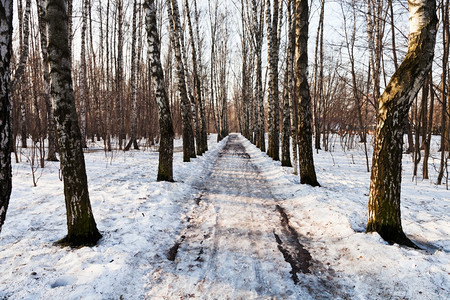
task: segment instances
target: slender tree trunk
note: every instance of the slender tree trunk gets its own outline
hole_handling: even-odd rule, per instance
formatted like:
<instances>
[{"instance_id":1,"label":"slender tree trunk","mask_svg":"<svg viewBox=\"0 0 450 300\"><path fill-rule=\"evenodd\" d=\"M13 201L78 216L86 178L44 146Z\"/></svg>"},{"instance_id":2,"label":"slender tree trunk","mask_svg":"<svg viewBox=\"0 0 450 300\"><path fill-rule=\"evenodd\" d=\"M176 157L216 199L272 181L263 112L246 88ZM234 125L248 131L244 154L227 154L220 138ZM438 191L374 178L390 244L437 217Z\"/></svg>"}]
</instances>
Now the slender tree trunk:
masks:
<instances>
[{"instance_id":1,"label":"slender tree trunk","mask_svg":"<svg viewBox=\"0 0 450 300\"><path fill-rule=\"evenodd\" d=\"M57 146L56 129L53 111L53 108L50 95L50 74L48 62L47 37L47 30L45 21L46 9L46 0L38 0L38 17L40 36L40 42L42 58L43 84L44 82L44 100L45 100L48 123L48 150L47 161L58 161L56 156Z\"/></svg>"},{"instance_id":2,"label":"slender tree trunk","mask_svg":"<svg viewBox=\"0 0 450 300\"><path fill-rule=\"evenodd\" d=\"M19 27L23 27L23 41L20 47L20 55L18 65L11 83L13 92L23 89L22 84L26 66L29 54L29 40L30 24L31 4L31 0L26 0L25 15L24 13L23 20L19 17L19 22L23 24ZM25 103L26 97L24 97L23 93L20 93L21 100L20 104L21 114L21 131L22 147L27 149L27 136L28 136L26 124L27 122L27 117Z\"/></svg>"},{"instance_id":3,"label":"slender tree trunk","mask_svg":"<svg viewBox=\"0 0 450 300\"><path fill-rule=\"evenodd\" d=\"M313 92L314 90L313 105L314 129L314 134L315 148L317 152L321 149L320 143L321 133L320 129L321 125L320 118L321 113L322 93L322 80L319 69L319 62L322 70L322 77L323 75L323 28L324 16L325 0L321 0L321 6L318 25L317 30L315 47L314 74L314 85ZM324 121L322 119L322 124Z\"/></svg>"},{"instance_id":4,"label":"slender tree trunk","mask_svg":"<svg viewBox=\"0 0 450 300\"><path fill-rule=\"evenodd\" d=\"M12 23L13 17L13 0L0 0L0 47L2 50L0 53L0 137L0 233L5 220L10 198L12 187L11 151L13 146L12 134L10 84L11 72L10 65L12 50L12 41L13 27Z\"/></svg>"},{"instance_id":5,"label":"slender tree trunk","mask_svg":"<svg viewBox=\"0 0 450 300\"><path fill-rule=\"evenodd\" d=\"M404 234L401 223L400 206L403 130L401 120L405 119L414 98L422 85L426 75L431 68L436 37L436 27L437 21L436 12L436 4L434 0L410 0L409 4L410 18L410 27L408 51L404 60L391 79L379 101L379 107L377 120L376 137L374 149L368 208L367 232L378 232L382 238L391 243L397 243L409 246L415 246Z\"/></svg>"},{"instance_id":6,"label":"slender tree trunk","mask_svg":"<svg viewBox=\"0 0 450 300\"><path fill-rule=\"evenodd\" d=\"M429 121L427 125L427 131L424 135L424 149L423 170L423 179L429 179L428 165L428 161L430 153L430 149L432 133L433 118L434 104L434 95L432 77L432 70L430 70L428 77L428 81L430 92L430 101L429 114L428 119Z\"/></svg>"},{"instance_id":7,"label":"slender tree trunk","mask_svg":"<svg viewBox=\"0 0 450 300\"><path fill-rule=\"evenodd\" d=\"M268 97L269 107L269 148L267 154L275 160L280 160L279 153L279 101L278 78L278 65L279 43L279 21L282 15L282 3L281 6L278 0L273 0L273 15L272 17L270 0L266 0L266 18L268 37L269 82L269 93Z\"/></svg>"},{"instance_id":8,"label":"slender tree trunk","mask_svg":"<svg viewBox=\"0 0 450 300\"><path fill-rule=\"evenodd\" d=\"M284 82L283 105L283 114L282 141L282 145L281 166L292 167L291 161L290 154L290 122L291 124L290 117L289 90L289 64L287 59L286 69Z\"/></svg>"},{"instance_id":9,"label":"slender tree trunk","mask_svg":"<svg viewBox=\"0 0 450 300\"><path fill-rule=\"evenodd\" d=\"M182 106L183 132L183 162L189 162L191 158L196 158L195 152L194 139L192 127L192 112L190 102L187 91L185 79L185 72L180 41L181 30L180 19L177 0L171 0L168 7L169 13L169 17L171 24L171 29L174 43L175 55L177 62L178 90L180 95Z\"/></svg>"},{"instance_id":10,"label":"slender tree trunk","mask_svg":"<svg viewBox=\"0 0 450 300\"><path fill-rule=\"evenodd\" d=\"M118 129L118 135L119 149L122 150L123 139L124 135L123 105L124 98L123 95L124 91L123 80L123 47L124 43L123 28L123 0L118 0L117 5L117 58L116 81L116 117Z\"/></svg>"},{"instance_id":11,"label":"slender tree trunk","mask_svg":"<svg viewBox=\"0 0 450 300\"><path fill-rule=\"evenodd\" d=\"M262 54L263 32L263 10L261 6L258 13L258 6L256 0L252 0L253 20L253 26L252 26L254 35L255 43L256 69L256 92L255 90L256 99L255 104L257 108L257 124L256 141L256 145L260 150L264 152L266 150L265 145L265 127L264 104L264 99L262 79Z\"/></svg>"},{"instance_id":12,"label":"slender tree trunk","mask_svg":"<svg viewBox=\"0 0 450 300\"><path fill-rule=\"evenodd\" d=\"M86 41L87 19L88 0L82 0L82 14L81 37L80 65L80 90L79 88L80 96L80 120L81 140L83 148L87 148L86 141L86 104L88 96L87 74L86 59Z\"/></svg>"},{"instance_id":13,"label":"slender tree trunk","mask_svg":"<svg viewBox=\"0 0 450 300\"><path fill-rule=\"evenodd\" d=\"M443 21L443 47L444 51L442 61L442 88L441 101L442 105L441 118L441 141L440 145L441 157L439 170L436 184L438 185L442 184L442 180L444 175L444 171L446 164L446 159L445 155L447 148L447 134L449 130L447 126L447 101L448 95L447 72L450 39L449 24L449 0L445 0L445 4L443 0L442 2L441 9Z\"/></svg>"},{"instance_id":14,"label":"slender tree trunk","mask_svg":"<svg viewBox=\"0 0 450 300\"><path fill-rule=\"evenodd\" d=\"M105 148L108 152L112 151L111 142L111 124L110 120L111 116L111 99L110 76L110 53L109 30L109 20L110 4L110 0L107 0L106 17L106 36L105 40L106 44L106 97L105 101L106 103L106 108L105 115L106 113L105 122L106 131L105 142Z\"/></svg>"},{"instance_id":15,"label":"slender tree trunk","mask_svg":"<svg viewBox=\"0 0 450 300\"><path fill-rule=\"evenodd\" d=\"M186 10L188 26L192 55L193 72L194 82L194 93L197 105L197 109L199 112L199 117L196 119L199 124L199 132L197 136L197 154L200 155L207 151L206 119L205 112L202 96L200 76L199 75L199 62L197 58L197 49L195 45L195 41L190 14L190 9L189 5L188 0L184 0L184 5Z\"/></svg>"},{"instance_id":16,"label":"slender tree trunk","mask_svg":"<svg viewBox=\"0 0 450 300\"><path fill-rule=\"evenodd\" d=\"M307 48L309 18L308 5L308 0L296 0L295 19L295 56L294 60L295 66L295 95L298 100L299 106L298 142L299 148L300 183L304 184L308 184L312 186L320 186L319 182L317 181L313 158L312 141L312 128L311 105L311 98L310 96L307 72L308 67Z\"/></svg>"},{"instance_id":17,"label":"slender tree trunk","mask_svg":"<svg viewBox=\"0 0 450 300\"><path fill-rule=\"evenodd\" d=\"M130 140L126 146L124 151L128 151L133 144L135 151L139 149L137 142L136 136L137 132L137 107L136 84L136 67L137 63L136 58L136 50L137 28L137 0L135 0L133 6L132 29L132 34L131 57L131 79L130 77L131 95L132 106L131 117L131 135Z\"/></svg>"},{"instance_id":18,"label":"slender tree trunk","mask_svg":"<svg viewBox=\"0 0 450 300\"><path fill-rule=\"evenodd\" d=\"M81 134L78 124L73 88L70 59L67 5L67 0L47 0L48 47L51 81L51 93L55 106L55 114L59 139L59 145L67 215L68 235L59 243L75 246L96 244L101 237L95 222L90 203L84 157L81 145Z\"/></svg>"},{"instance_id":19,"label":"slender tree trunk","mask_svg":"<svg viewBox=\"0 0 450 300\"><path fill-rule=\"evenodd\" d=\"M292 16L295 15L295 9L294 0L289 0L288 11L288 18L289 28L288 32L289 36L288 47L288 58L289 74L288 85L290 107L291 121L292 154L293 158L292 165L293 163L293 174L297 175L298 173L298 110L297 105L298 103L295 94L295 88L294 68L295 40L295 18Z\"/></svg>"},{"instance_id":20,"label":"slender tree trunk","mask_svg":"<svg viewBox=\"0 0 450 300\"><path fill-rule=\"evenodd\" d=\"M158 110L160 130L161 139L160 140L158 173L157 180L160 181L173 181L173 141L174 135L169 101L166 93L164 77L160 59L160 43L156 18L156 11L155 0L145 0L144 5L146 16L146 24L148 39L148 44L150 47L150 57L152 78L155 84L156 92L156 101L158 105Z\"/></svg>"}]
</instances>

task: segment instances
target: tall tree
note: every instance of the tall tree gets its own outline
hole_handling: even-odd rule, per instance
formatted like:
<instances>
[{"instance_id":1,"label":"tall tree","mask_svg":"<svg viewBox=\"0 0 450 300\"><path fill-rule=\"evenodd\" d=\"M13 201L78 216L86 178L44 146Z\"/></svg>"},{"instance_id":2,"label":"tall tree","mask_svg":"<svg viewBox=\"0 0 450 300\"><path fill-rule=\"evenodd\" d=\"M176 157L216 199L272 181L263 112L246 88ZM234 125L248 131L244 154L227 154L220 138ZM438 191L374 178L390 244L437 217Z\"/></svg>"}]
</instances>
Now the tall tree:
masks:
<instances>
[{"instance_id":1,"label":"tall tree","mask_svg":"<svg viewBox=\"0 0 450 300\"><path fill-rule=\"evenodd\" d=\"M444 51L442 61L442 80L441 109L441 137L440 148L441 154L440 165L436 184L440 185L444 176L444 170L446 165L446 159L445 154L447 149L448 149L447 145L450 141L448 141L448 133L450 129L447 126L447 112L448 90L447 74L448 72L448 60L450 40L449 21L449 0L442 0L441 6L441 10L443 29L442 37L443 43L443 49Z\"/></svg>"},{"instance_id":2,"label":"tall tree","mask_svg":"<svg viewBox=\"0 0 450 300\"><path fill-rule=\"evenodd\" d=\"M197 137L197 154L200 155L207 151L207 143L206 122L206 118L203 100L202 97L201 83L199 71L199 63L197 55L197 48L195 44L195 38L191 18L191 12L188 0L184 0L184 5L186 12L189 33L191 49L192 53L192 58L194 85L194 95L199 113L199 117L197 119L199 130Z\"/></svg>"},{"instance_id":3,"label":"tall tree","mask_svg":"<svg viewBox=\"0 0 450 300\"><path fill-rule=\"evenodd\" d=\"M255 97L255 108L257 113L255 114L256 130L255 138L256 142L256 146L262 151L266 151L265 144L265 128L264 105L264 99L262 79L262 52L263 34L264 28L263 7L262 3L258 3L256 0L252 0L252 15L253 17L251 29L252 29L256 60L256 68Z\"/></svg>"},{"instance_id":4,"label":"tall tree","mask_svg":"<svg viewBox=\"0 0 450 300\"><path fill-rule=\"evenodd\" d=\"M308 184L312 186L321 186L317 180L313 159L312 140L312 128L311 105L311 100L308 80L308 63L307 48L309 17L308 0L296 0L295 17L295 55L294 59L295 67L295 95L299 104L298 137L300 180L301 184Z\"/></svg>"},{"instance_id":5,"label":"tall tree","mask_svg":"<svg viewBox=\"0 0 450 300\"><path fill-rule=\"evenodd\" d=\"M87 148L86 141L86 104L88 96L87 72L86 59L86 42L87 20L88 0L82 0L82 15L81 38L80 65L80 70L79 74L80 80L80 86L79 90L80 94L80 124L82 148Z\"/></svg>"},{"instance_id":6,"label":"tall tree","mask_svg":"<svg viewBox=\"0 0 450 300\"><path fill-rule=\"evenodd\" d=\"M54 117L53 110L53 106L51 101L50 90L50 73L48 63L47 36L47 31L45 17L46 19L46 0L38 0L38 18L40 38L40 42L42 57L42 66L44 86L44 97L46 106L48 129L48 151L47 160L52 161L57 161L56 153L57 149L56 127Z\"/></svg>"},{"instance_id":7,"label":"tall tree","mask_svg":"<svg viewBox=\"0 0 450 300\"><path fill-rule=\"evenodd\" d=\"M117 3L117 57L116 64L117 62L116 73L116 116L118 132L119 149L122 149L124 130L123 107L123 93L124 87L123 80L124 76L123 67L123 47L124 43L123 24L124 13L123 8L123 0L118 0Z\"/></svg>"},{"instance_id":8,"label":"tall tree","mask_svg":"<svg viewBox=\"0 0 450 300\"><path fill-rule=\"evenodd\" d=\"M379 99L379 106L377 119L376 136L373 155L371 179L368 208L367 232L378 232L382 238L391 243L397 243L409 246L415 246L404 234L401 223L400 204L403 132L403 121L407 115L414 98L423 84L426 75L431 68L436 37L436 27L437 21L435 0L409 0L410 28L408 50L404 60L392 77L383 94Z\"/></svg>"},{"instance_id":9,"label":"tall tree","mask_svg":"<svg viewBox=\"0 0 450 300\"><path fill-rule=\"evenodd\" d=\"M11 159L12 140L11 113L10 86L11 71L10 66L12 47L12 36L13 4L13 0L0 0L0 47L3 51L0 51L0 233L4 223L9 202L12 188Z\"/></svg>"},{"instance_id":10,"label":"tall tree","mask_svg":"<svg viewBox=\"0 0 450 300\"><path fill-rule=\"evenodd\" d=\"M291 124L292 151L293 161L292 160L293 169L293 174L298 175L298 131L297 133L298 125L298 111L297 107L298 102L295 96L294 83L295 80L294 75L294 68L295 40L295 18L293 17L295 8L294 4L294 0L288 0L288 18L289 28L288 32L289 36L288 45L288 61L289 69L288 76L289 74L288 82L289 100L290 104Z\"/></svg>"},{"instance_id":11,"label":"tall tree","mask_svg":"<svg viewBox=\"0 0 450 300\"><path fill-rule=\"evenodd\" d=\"M188 96L185 78L185 71L180 37L181 33L180 17L177 0L170 0L168 7L169 17L171 24L171 28L175 51L175 55L177 62L178 90L181 99L182 107L183 131L183 162L189 162L191 158L196 158L195 152L194 139L192 125L192 113L190 101Z\"/></svg>"},{"instance_id":12,"label":"tall tree","mask_svg":"<svg viewBox=\"0 0 450 300\"><path fill-rule=\"evenodd\" d=\"M158 105L158 109L161 139L160 140L158 173L157 180L173 181L173 139L174 135L169 100L166 92L163 71L160 59L161 54L160 51L160 43L156 18L156 9L155 0L146 0L144 4L146 15L146 24L148 39L148 43L150 50L151 71L152 77L155 83L156 95L156 101Z\"/></svg>"},{"instance_id":13,"label":"tall tree","mask_svg":"<svg viewBox=\"0 0 450 300\"><path fill-rule=\"evenodd\" d=\"M131 114L131 133L130 140L125 148L126 151L130 149L131 145L133 145L134 149L137 150L139 149L136 138L137 132L137 107L136 84L136 71L138 62L136 58L136 51L137 29L137 0L135 0L133 6L132 29L132 34L131 57L131 74L130 78L131 94L132 107Z\"/></svg>"},{"instance_id":14,"label":"tall tree","mask_svg":"<svg viewBox=\"0 0 450 300\"><path fill-rule=\"evenodd\" d=\"M266 18L268 38L269 81L269 93L268 97L269 107L269 118L268 122L269 128L269 142L268 155L275 160L279 160L279 101L278 78L278 68L279 52L280 38L281 20L283 7L278 0L273 0L273 8L271 9L271 2L268 0L266 2ZM271 11L273 11L273 17Z\"/></svg>"},{"instance_id":15,"label":"tall tree","mask_svg":"<svg viewBox=\"0 0 450 300\"><path fill-rule=\"evenodd\" d=\"M25 13L23 17L19 17L19 23L22 23L18 26L23 30L22 37L20 47L20 55L18 65L16 70L12 79L12 90L20 92L21 102L20 100L21 118L21 133L22 147L27 148L27 134L26 119L26 110L25 103L26 99L25 93L19 91L23 91L22 86L23 78L25 73L27 60L29 55L29 47L30 25L31 4L31 0L26 0Z\"/></svg>"},{"instance_id":16,"label":"tall tree","mask_svg":"<svg viewBox=\"0 0 450 300\"><path fill-rule=\"evenodd\" d=\"M57 126L60 153L62 176L63 174L65 200L67 216L68 235L59 243L75 246L96 244L101 237L95 222L90 203L84 157L82 149L81 136L75 105L70 58L68 22L67 0L47 0L47 19L49 60L51 80L51 94L55 105L54 110Z\"/></svg>"}]
</instances>

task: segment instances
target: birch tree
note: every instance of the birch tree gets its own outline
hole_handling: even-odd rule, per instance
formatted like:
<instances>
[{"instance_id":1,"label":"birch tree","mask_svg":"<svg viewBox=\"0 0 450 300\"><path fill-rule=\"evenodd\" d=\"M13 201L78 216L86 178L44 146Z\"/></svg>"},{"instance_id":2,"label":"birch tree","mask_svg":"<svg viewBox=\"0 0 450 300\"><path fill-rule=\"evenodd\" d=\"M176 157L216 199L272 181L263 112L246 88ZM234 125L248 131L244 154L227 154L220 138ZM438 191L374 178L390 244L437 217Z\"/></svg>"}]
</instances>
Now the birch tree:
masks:
<instances>
[{"instance_id":1,"label":"birch tree","mask_svg":"<svg viewBox=\"0 0 450 300\"><path fill-rule=\"evenodd\" d=\"M21 87L23 80L24 75L29 54L29 47L30 25L31 4L31 0L26 0L25 12L23 18L19 17L19 23L21 23L19 26L21 33L23 30L22 37L20 47L20 55L18 65L16 70L12 79L12 91L19 91L21 99L20 103L21 117L21 131L22 147L27 148L27 135L26 120L25 95L21 91Z\"/></svg>"},{"instance_id":2,"label":"birch tree","mask_svg":"<svg viewBox=\"0 0 450 300\"><path fill-rule=\"evenodd\" d=\"M299 104L298 137L300 180L301 184L308 184L312 186L321 186L317 180L313 159L312 140L312 127L311 104L311 99L308 81L308 63L307 48L309 17L308 0L296 0L295 4L295 55L294 59L295 67L295 95Z\"/></svg>"},{"instance_id":3,"label":"birch tree","mask_svg":"<svg viewBox=\"0 0 450 300\"><path fill-rule=\"evenodd\" d=\"M273 0L273 7L271 10L271 4L270 0L266 0L266 17L268 40L269 80L269 93L268 97L269 107L269 118L268 122L269 128L269 147L267 154L275 160L279 160L279 102L278 79L278 65L280 37L281 21L283 7L278 0ZM273 11L273 16L271 12L271 11Z\"/></svg>"},{"instance_id":4,"label":"birch tree","mask_svg":"<svg viewBox=\"0 0 450 300\"><path fill-rule=\"evenodd\" d=\"M192 113L191 106L187 91L185 77L185 71L180 38L181 32L180 17L177 0L171 0L168 6L169 16L174 45L175 55L177 63L178 90L181 100L182 105L183 137L183 162L189 162L191 158L196 158L195 151L192 123Z\"/></svg>"},{"instance_id":5,"label":"birch tree","mask_svg":"<svg viewBox=\"0 0 450 300\"><path fill-rule=\"evenodd\" d=\"M48 62L47 37L47 31L45 17L46 19L46 0L38 0L38 19L40 38L40 42L42 58L43 84L44 82L44 97L46 106L48 129L48 149L47 160L52 161L57 161L56 152L57 147L56 128L53 111L53 106L51 101L50 90L50 74Z\"/></svg>"},{"instance_id":6,"label":"birch tree","mask_svg":"<svg viewBox=\"0 0 450 300\"><path fill-rule=\"evenodd\" d=\"M382 238L391 243L396 243L416 247L404 234L401 223L400 204L403 133L403 121L406 117L414 99L422 85L426 76L431 68L436 38L436 27L437 21L435 0L409 0L409 17L410 27L408 49L405 59L391 78L384 92L379 99L379 105L377 118L376 137L373 156L368 208L367 232L378 232Z\"/></svg>"},{"instance_id":7,"label":"birch tree","mask_svg":"<svg viewBox=\"0 0 450 300\"><path fill-rule=\"evenodd\" d=\"M12 25L13 15L13 0L0 0L0 88L0 232L4 223L9 202L12 188L11 157L12 142L11 111L10 86L11 71L10 66L12 47L12 35L13 29Z\"/></svg>"},{"instance_id":8,"label":"birch tree","mask_svg":"<svg viewBox=\"0 0 450 300\"><path fill-rule=\"evenodd\" d=\"M57 126L60 153L61 169L63 178L68 232L67 236L58 242L61 244L74 246L94 245L101 237L95 222L90 203L84 157L82 149L81 136L75 105L71 69L69 44L67 0L47 0L47 18L49 59L51 82L51 95L55 105L54 110Z\"/></svg>"},{"instance_id":9,"label":"birch tree","mask_svg":"<svg viewBox=\"0 0 450 300\"><path fill-rule=\"evenodd\" d=\"M255 108L257 113L255 114L256 130L255 137L256 145L261 151L265 151L265 127L264 104L264 99L262 79L262 55L263 33L264 29L263 22L263 7L262 3L258 3L256 0L252 0L252 15L253 19L251 28L252 28L253 39L255 48L256 64L255 101Z\"/></svg>"},{"instance_id":10,"label":"birch tree","mask_svg":"<svg viewBox=\"0 0 450 300\"><path fill-rule=\"evenodd\" d=\"M82 15L81 38L80 65L80 90L80 124L82 147L86 149L86 103L88 95L87 75L86 58L86 42L87 20L88 0L82 0Z\"/></svg>"},{"instance_id":11,"label":"birch tree","mask_svg":"<svg viewBox=\"0 0 450 300\"><path fill-rule=\"evenodd\" d=\"M155 83L156 97L156 101L158 105L158 111L161 137L160 141L158 175L156 180L173 181L173 141L174 135L169 100L166 92L163 71L160 58L161 54L160 49L161 48L160 43L156 18L156 9L155 0L146 0L144 6L146 17L146 25L150 55L151 69L151 74Z\"/></svg>"},{"instance_id":12,"label":"birch tree","mask_svg":"<svg viewBox=\"0 0 450 300\"><path fill-rule=\"evenodd\" d=\"M137 142L136 136L137 132L137 107L136 84L136 69L137 65L136 54L137 27L137 0L135 0L133 6L132 29L132 34L131 57L131 79L130 77L131 95L132 106L131 115L131 135L129 143L126 145L125 150L126 151L130 149L131 145L133 145L134 149L137 150L139 149Z\"/></svg>"}]
</instances>

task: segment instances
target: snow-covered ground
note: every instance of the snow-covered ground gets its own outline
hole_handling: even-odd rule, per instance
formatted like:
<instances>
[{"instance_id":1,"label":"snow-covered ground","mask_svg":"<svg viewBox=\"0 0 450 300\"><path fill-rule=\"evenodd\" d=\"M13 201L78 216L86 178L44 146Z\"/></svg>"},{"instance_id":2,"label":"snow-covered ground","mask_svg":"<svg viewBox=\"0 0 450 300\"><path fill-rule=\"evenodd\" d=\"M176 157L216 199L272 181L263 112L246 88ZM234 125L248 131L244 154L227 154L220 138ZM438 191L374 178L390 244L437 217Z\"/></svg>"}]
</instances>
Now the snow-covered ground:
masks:
<instances>
[{"instance_id":1,"label":"snow-covered ground","mask_svg":"<svg viewBox=\"0 0 450 300\"><path fill-rule=\"evenodd\" d=\"M36 171L40 179L34 188L30 166L25 160L13 166L13 191L6 221L0 235L0 299L159 299L157 288L178 289L185 284L184 297L209 298L208 293L202 293L187 284L186 278L166 273L175 267L187 269L179 270L188 274L190 265L181 262L190 244L181 244L179 257L173 262L167 259L168 252L186 231L191 219L206 200L199 201L200 194L205 190L204 179L208 178L227 139L215 144L216 135L209 138L209 151L202 157L183 164L181 152L175 152L174 165L175 183L155 182L158 153L150 150L106 153L94 147L85 154L92 207L102 238L97 246L74 249L57 247L52 244L66 234L64 199L58 163L47 163L46 169ZM293 168L283 168L247 141L242 141L251 162L257 169L272 197L286 211L290 226L298 232L300 241L311 255L311 273L298 273L299 283L295 286L289 281L291 277L263 274L263 278L279 278L280 282L273 285L295 289L286 295L278 294L279 298L300 298L305 287L312 298L397 299L450 299L450 192L443 186L435 186L436 172L430 159L431 180L411 180L412 168L410 156L405 155L402 190L402 215L404 232L414 241L427 250L417 250L386 244L378 234L364 234L370 174L365 171L365 159L360 145L355 149L343 152L337 137L332 153L321 151L315 155L316 170L322 187L316 188L300 185L298 177L291 174ZM263 265L272 260L280 266L274 273L286 274L290 267L280 252L270 252L260 249L265 255ZM239 290L244 284L241 278L236 278L218 298L239 298ZM243 298L270 298L268 292L258 295L242 293ZM197 215L198 226L204 226L200 220L204 217L207 225L209 209L205 209L205 215ZM228 245L232 247L252 248L247 245ZM228 259L220 263L225 271ZM273 206L270 213L277 214Z\"/></svg>"}]
</instances>

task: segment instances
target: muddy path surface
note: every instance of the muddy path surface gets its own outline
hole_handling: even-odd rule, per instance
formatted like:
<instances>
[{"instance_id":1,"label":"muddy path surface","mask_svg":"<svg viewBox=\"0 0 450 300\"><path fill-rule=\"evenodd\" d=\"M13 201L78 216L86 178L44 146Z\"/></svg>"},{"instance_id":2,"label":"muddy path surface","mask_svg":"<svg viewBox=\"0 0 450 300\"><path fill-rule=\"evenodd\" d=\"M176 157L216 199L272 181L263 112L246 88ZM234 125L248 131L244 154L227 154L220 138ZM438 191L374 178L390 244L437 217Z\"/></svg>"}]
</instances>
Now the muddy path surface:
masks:
<instances>
[{"instance_id":1,"label":"muddy path surface","mask_svg":"<svg viewBox=\"0 0 450 300\"><path fill-rule=\"evenodd\" d=\"M263 170L259 169L245 149L242 143L243 137L239 135L230 135L226 144L219 154L216 161L205 180L201 183L199 196L193 201L193 207L188 215L186 225L172 247L166 252L167 263L156 270L149 279L153 282L149 285L148 298L185 299L189 298L210 299L305 299L312 298L311 287L303 286L301 276L309 276L311 269L311 256L301 243L297 232L289 226L289 220L280 203L272 194Z\"/></svg>"}]
</instances>

